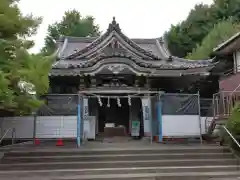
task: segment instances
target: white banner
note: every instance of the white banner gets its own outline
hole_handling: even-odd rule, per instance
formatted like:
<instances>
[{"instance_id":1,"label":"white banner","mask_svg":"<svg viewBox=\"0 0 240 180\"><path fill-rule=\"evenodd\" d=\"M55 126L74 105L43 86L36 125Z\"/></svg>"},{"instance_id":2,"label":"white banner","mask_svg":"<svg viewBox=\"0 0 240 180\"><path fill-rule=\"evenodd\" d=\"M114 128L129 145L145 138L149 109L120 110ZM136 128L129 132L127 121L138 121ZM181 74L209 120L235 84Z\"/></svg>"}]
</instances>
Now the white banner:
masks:
<instances>
[{"instance_id":1,"label":"white banner","mask_svg":"<svg viewBox=\"0 0 240 180\"><path fill-rule=\"evenodd\" d=\"M88 98L84 98L83 101L83 118L86 119L88 118L85 118L89 116L88 100Z\"/></svg>"},{"instance_id":2,"label":"white banner","mask_svg":"<svg viewBox=\"0 0 240 180\"><path fill-rule=\"evenodd\" d=\"M149 135L151 131L151 127L150 129L151 124L150 117L151 119L150 112L151 114L150 107L150 98L146 97L144 97L140 100L142 100L142 109L143 117L144 129L144 133L145 135Z\"/></svg>"}]
</instances>

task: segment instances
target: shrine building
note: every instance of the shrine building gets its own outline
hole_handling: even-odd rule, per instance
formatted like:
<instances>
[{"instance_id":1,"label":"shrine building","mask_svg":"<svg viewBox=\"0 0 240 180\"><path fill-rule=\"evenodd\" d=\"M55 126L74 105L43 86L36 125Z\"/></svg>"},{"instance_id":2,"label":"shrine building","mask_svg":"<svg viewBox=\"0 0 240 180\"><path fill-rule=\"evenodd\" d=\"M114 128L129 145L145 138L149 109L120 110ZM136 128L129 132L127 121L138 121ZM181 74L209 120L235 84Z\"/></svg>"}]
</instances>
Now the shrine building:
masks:
<instances>
[{"instance_id":1,"label":"shrine building","mask_svg":"<svg viewBox=\"0 0 240 180\"><path fill-rule=\"evenodd\" d=\"M158 103L160 95L163 97L161 113L168 115L198 115L200 118L199 105L199 98L211 98L212 94L218 92L218 81L215 82L216 77L210 73L216 64L215 59L203 60L190 60L173 56L171 55L163 38L143 39L131 39L124 34L114 17L106 32L99 37L72 37L64 36L59 39L58 44L58 56L57 60L53 65L50 74L50 84L49 97L65 97L64 94L69 95L78 94L82 99L82 118L89 116L94 116L96 121L96 134L103 132L106 126L123 126L127 132L131 132L131 121L140 121L140 128L139 132L140 136L147 136L152 133L159 134L159 128L152 130L156 127L161 126L153 120L158 116L156 102L154 106L153 98ZM70 109L70 104L62 102L57 104L63 105L57 111L61 113ZM199 94L199 97L190 102L190 95L185 94ZM186 108L184 104L192 104L192 106L186 105L189 110L182 110ZM75 110L72 114L61 114L64 115L76 115ZM164 117L157 117L163 122ZM53 100L49 100L49 106ZM149 119L151 119L151 123L149 124ZM174 96L175 100L171 99Z\"/></svg>"}]
</instances>

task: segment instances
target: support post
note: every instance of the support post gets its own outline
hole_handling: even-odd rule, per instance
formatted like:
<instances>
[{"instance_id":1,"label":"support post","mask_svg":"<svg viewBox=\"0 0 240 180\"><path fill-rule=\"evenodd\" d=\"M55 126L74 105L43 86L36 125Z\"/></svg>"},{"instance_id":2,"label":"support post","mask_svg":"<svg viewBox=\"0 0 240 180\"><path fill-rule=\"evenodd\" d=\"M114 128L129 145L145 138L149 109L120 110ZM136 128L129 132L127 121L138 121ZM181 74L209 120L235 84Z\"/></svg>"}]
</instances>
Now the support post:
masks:
<instances>
[{"instance_id":1,"label":"support post","mask_svg":"<svg viewBox=\"0 0 240 180\"><path fill-rule=\"evenodd\" d=\"M158 99L157 106L157 115L159 127L159 138L158 139L161 144L163 142L163 138L162 125L162 105L160 99L160 94Z\"/></svg>"},{"instance_id":2,"label":"support post","mask_svg":"<svg viewBox=\"0 0 240 180\"><path fill-rule=\"evenodd\" d=\"M201 145L203 143L202 138L202 127L201 118L201 114L200 99L200 95L199 90L197 95L198 101L198 112L199 122L199 126L200 140Z\"/></svg>"},{"instance_id":3,"label":"support post","mask_svg":"<svg viewBox=\"0 0 240 180\"><path fill-rule=\"evenodd\" d=\"M34 118L33 121L33 145L35 142L36 137L36 133L37 119L37 114L38 113L34 112L33 117Z\"/></svg>"},{"instance_id":4,"label":"support post","mask_svg":"<svg viewBox=\"0 0 240 180\"><path fill-rule=\"evenodd\" d=\"M78 97L77 115L77 146L80 147L81 143L81 111L80 98L80 94Z\"/></svg>"},{"instance_id":5,"label":"support post","mask_svg":"<svg viewBox=\"0 0 240 180\"><path fill-rule=\"evenodd\" d=\"M153 126L152 119L152 111L151 104L152 100L149 94L148 95L148 101L149 105L148 103L149 111L149 115L150 125L151 137L150 141L151 139L151 145L153 142L153 129L152 124Z\"/></svg>"}]
</instances>

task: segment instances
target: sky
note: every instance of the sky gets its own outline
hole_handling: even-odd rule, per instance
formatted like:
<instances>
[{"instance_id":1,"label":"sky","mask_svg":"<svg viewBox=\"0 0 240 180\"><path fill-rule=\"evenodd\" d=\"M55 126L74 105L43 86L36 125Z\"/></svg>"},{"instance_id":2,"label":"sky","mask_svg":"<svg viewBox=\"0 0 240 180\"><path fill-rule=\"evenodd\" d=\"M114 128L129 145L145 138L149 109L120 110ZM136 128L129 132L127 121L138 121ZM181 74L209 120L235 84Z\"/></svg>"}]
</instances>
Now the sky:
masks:
<instances>
[{"instance_id":1,"label":"sky","mask_svg":"<svg viewBox=\"0 0 240 180\"><path fill-rule=\"evenodd\" d=\"M214 0L64 0L21 0L19 6L23 14L27 14L31 13L35 16L39 16L43 17L43 22L39 27L37 35L31 38L31 39L35 40L35 47L30 51L37 53L44 44L44 38L46 35L48 25L61 20L65 11L75 9L79 11L82 16L91 15L96 19L96 23L100 26L100 30L103 32L107 29L108 25L112 20L113 16L115 16L116 20L119 24L124 34L131 38L154 38L162 36L164 32L168 30L171 26L171 24L176 24L186 18L188 14L195 4L202 3L207 4L211 4Z\"/></svg>"}]
</instances>

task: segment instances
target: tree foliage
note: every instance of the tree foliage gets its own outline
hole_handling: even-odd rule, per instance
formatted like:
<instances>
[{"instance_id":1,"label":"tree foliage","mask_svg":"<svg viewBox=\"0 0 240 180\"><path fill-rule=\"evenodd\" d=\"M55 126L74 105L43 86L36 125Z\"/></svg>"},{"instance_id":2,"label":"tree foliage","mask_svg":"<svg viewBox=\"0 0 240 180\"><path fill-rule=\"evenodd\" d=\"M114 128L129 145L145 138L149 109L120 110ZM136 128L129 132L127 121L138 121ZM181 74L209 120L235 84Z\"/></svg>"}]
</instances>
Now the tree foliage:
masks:
<instances>
[{"instance_id":1,"label":"tree foliage","mask_svg":"<svg viewBox=\"0 0 240 180\"><path fill-rule=\"evenodd\" d=\"M81 16L80 12L76 11L77 10L73 10L71 11L67 11L60 22L56 22L48 27L48 33L45 39L45 45L42 50L42 52L46 54L50 54L54 52L56 48L56 40L57 40L62 36L86 37L88 36L92 37L100 35L99 26L95 24L94 19L92 16L88 16L84 17Z\"/></svg>"},{"instance_id":2,"label":"tree foliage","mask_svg":"<svg viewBox=\"0 0 240 180\"><path fill-rule=\"evenodd\" d=\"M203 40L201 44L197 45L197 47L193 49L192 53L189 53L187 57L189 59L208 59L210 56L214 48L218 45L229 39L231 37L238 32L240 32L240 23L234 23L230 18L229 20L223 21L215 25L214 27L209 33Z\"/></svg>"},{"instance_id":3,"label":"tree foliage","mask_svg":"<svg viewBox=\"0 0 240 180\"><path fill-rule=\"evenodd\" d=\"M176 56L184 57L199 45L208 34L214 27L217 24L221 21L225 21L231 17L233 21L238 22L240 21L240 0L215 0L212 5L208 5L200 4L196 5L191 11L186 19L180 23L176 25L172 25L169 31L165 33L165 37L168 43L168 47L171 53Z\"/></svg>"},{"instance_id":4,"label":"tree foliage","mask_svg":"<svg viewBox=\"0 0 240 180\"><path fill-rule=\"evenodd\" d=\"M35 17L31 15L23 16L20 11L16 0L1 0L0 6L0 10L2 13L0 17L0 87L0 111L11 111L13 115L18 115L31 113L35 110L40 106L42 102L36 98L37 96L45 93L48 89L48 72L51 66L51 58L38 55L32 55L27 52L28 48L32 47L33 42L26 39L28 37L36 33L36 29L41 22L41 18ZM33 84L35 87L37 93L36 97L29 94L21 89L18 84L21 81L25 81Z\"/></svg>"},{"instance_id":5,"label":"tree foliage","mask_svg":"<svg viewBox=\"0 0 240 180\"><path fill-rule=\"evenodd\" d=\"M228 120L226 126L234 136L239 135L240 135L240 105L238 102L233 109L231 115Z\"/></svg>"},{"instance_id":6,"label":"tree foliage","mask_svg":"<svg viewBox=\"0 0 240 180\"><path fill-rule=\"evenodd\" d=\"M240 102L236 103L228 120L227 121L226 126L227 128L235 138L239 141L240 133L240 105L239 103ZM227 142L232 148L239 148L236 145L236 144L229 135L230 134L227 134L225 130L222 130L222 134L223 140Z\"/></svg>"}]
</instances>

